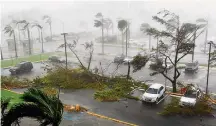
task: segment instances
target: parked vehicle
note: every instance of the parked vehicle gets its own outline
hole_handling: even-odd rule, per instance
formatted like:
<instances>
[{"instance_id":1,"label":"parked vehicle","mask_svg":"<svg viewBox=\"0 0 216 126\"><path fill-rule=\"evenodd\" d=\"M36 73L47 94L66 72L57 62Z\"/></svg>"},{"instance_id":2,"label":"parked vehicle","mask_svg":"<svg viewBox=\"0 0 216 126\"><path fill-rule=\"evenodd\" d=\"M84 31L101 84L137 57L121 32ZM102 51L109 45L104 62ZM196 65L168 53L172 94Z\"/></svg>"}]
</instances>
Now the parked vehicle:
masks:
<instances>
[{"instance_id":1,"label":"parked vehicle","mask_svg":"<svg viewBox=\"0 0 216 126\"><path fill-rule=\"evenodd\" d=\"M181 106L195 106L195 105L197 102L202 96L202 92L199 90L189 90L185 92L185 93L181 98L179 104Z\"/></svg>"},{"instance_id":2,"label":"parked vehicle","mask_svg":"<svg viewBox=\"0 0 216 126\"><path fill-rule=\"evenodd\" d=\"M145 102L157 103L161 97L162 98L165 94L165 87L164 85L155 83L156 84L152 84L145 92L142 96L142 101Z\"/></svg>"},{"instance_id":3,"label":"parked vehicle","mask_svg":"<svg viewBox=\"0 0 216 126\"><path fill-rule=\"evenodd\" d=\"M187 63L185 68L185 72L196 72L198 70L199 66L199 65L198 61L193 61L195 62Z\"/></svg>"},{"instance_id":4,"label":"parked vehicle","mask_svg":"<svg viewBox=\"0 0 216 126\"><path fill-rule=\"evenodd\" d=\"M114 62L115 63L123 63L125 58L125 55L117 55L116 57L115 55Z\"/></svg>"},{"instance_id":5,"label":"parked vehicle","mask_svg":"<svg viewBox=\"0 0 216 126\"><path fill-rule=\"evenodd\" d=\"M10 71L12 75L20 74L21 73L30 72L33 68L33 64L31 62L25 61L23 61L21 62L14 67L12 67L8 70Z\"/></svg>"},{"instance_id":6,"label":"parked vehicle","mask_svg":"<svg viewBox=\"0 0 216 126\"><path fill-rule=\"evenodd\" d=\"M124 58L123 62L126 63L131 62L133 59L133 57L130 57L128 56Z\"/></svg>"},{"instance_id":7,"label":"parked vehicle","mask_svg":"<svg viewBox=\"0 0 216 126\"><path fill-rule=\"evenodd\" d=\"M62 63L66 62L65 59L66 58L55 56L50 56L48 59L49 61L54 62Z\"/></svg>"}]
</instances>

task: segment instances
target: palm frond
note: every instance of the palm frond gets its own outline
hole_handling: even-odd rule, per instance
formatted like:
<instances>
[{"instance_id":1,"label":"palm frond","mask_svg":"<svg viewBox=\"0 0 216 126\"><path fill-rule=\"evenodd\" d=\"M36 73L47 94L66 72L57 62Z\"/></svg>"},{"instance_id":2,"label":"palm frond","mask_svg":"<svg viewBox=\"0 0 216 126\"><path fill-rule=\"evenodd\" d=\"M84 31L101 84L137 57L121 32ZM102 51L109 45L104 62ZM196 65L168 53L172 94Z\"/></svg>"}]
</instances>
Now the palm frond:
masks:
<instances>
[{"instance_id":1,"label":"palm frond","mask_svg":"<svg viewBox=\"0 0 216 126\"><path fill-rule=\"evenodd\" d=\"M101 14L100 12L96 14L95 17L98 18L102 17L103 16L102 13Z\"/></svg>"},{"instance_id":2,"label":"palm frond","mask_svg":"<svg viewBox=\"0 0 216 126\"><path fill-rule=\"evenodd\" d=\"M2 126L9 126L19 118L28 117L33 118L37 118L35 119L41 120L46 119L46 115L44 115L43 111L35 104L31 103L27 103L23 102L24 103L19 103L13 106L2 119Z\"/></svg>"},{"instance_id":3,"label":"palm frond","mask_svg":"<svg viewBox=\"0 0 216 126\"><path fill-rule=\"evenodd\" d=\"M7 108L10 102L11 98L6 98L2 97L1 100L1 111L2 117L4 115L5 111Z\"/></svg>"},{"instance_id":4,"label":"palm frond","mask_svg":"<svg viewBox=\"0 0 216 126\"><path fill-rule=\"evenodd\" d=\"M102 26L102 22L98 20L94 20L95 22L94 23L94 27L101 27Z\"/></svg>"}]
</instances>

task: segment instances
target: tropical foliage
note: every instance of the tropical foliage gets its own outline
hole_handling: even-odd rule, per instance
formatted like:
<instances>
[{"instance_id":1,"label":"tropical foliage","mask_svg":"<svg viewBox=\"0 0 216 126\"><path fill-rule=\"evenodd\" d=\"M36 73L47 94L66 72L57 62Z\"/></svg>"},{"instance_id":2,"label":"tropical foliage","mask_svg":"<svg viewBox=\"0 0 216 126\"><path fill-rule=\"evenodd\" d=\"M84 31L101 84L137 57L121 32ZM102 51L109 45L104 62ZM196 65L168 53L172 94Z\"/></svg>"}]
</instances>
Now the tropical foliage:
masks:
<instances>
[{"instance_id":1,"label":"tropical foliage","mask_svg":"<svg viewBox=\"0 0 216 126\"><path fill-rule=\"evenodd\" d=\"M23 118L24 117L28 117L37 119L41 124L41 125L45 126L50 124L54 126L59 126L60 123L62 119L63 109L63 105L62 103L57 97L53 96L49 96L40 90L35 88L30 88L23 94L21 98L24 101L20 103L18 103L13 106L6 112L2 118L2 126L8 126L10 125L19 119ZM8 99L6 102L2 102L4 103L3 107L6 108L9 102Z\"/></svg>"}]
</instances>

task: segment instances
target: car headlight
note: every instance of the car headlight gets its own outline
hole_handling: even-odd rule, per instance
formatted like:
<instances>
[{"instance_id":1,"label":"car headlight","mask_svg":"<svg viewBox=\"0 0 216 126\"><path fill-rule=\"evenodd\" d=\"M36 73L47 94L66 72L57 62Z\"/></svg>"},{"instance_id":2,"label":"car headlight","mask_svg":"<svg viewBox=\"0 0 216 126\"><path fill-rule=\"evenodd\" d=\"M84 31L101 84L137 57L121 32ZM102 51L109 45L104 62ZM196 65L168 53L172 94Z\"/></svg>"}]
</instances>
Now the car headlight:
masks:
<instances>
[{"instance_id":1,"label":"car headlight","mask_svg":"<svg viewBox=\"0 0 216 126\"><path fill-rule=\"evenodd\" d=\"M156 101L157 97L153 98L152 97L152 101Z\"/></svg>"}]
</instances>

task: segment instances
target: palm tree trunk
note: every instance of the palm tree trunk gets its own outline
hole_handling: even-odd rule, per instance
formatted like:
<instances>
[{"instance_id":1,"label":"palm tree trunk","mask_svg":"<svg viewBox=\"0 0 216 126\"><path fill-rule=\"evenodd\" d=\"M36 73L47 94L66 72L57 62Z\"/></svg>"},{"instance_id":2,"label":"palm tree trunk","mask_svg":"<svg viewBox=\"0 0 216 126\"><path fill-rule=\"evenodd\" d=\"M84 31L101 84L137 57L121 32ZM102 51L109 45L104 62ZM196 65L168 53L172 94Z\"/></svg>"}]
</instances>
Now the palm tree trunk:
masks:
<instances>
[{"instance_id":1,"label":"palm tree trunk","mask_svg":"<svg viewBox=\"0 0 216 126\"><path fill-rule=\"evenodd\" d=\"M31 46L30 33L29 28L27 28L28 38L28 40L29 44L28 42L29 48L29 54L30 56L32 54L31 50Z\"/></svg>"},{"instance_id":2,"label":"palm tree trunk","mask_svg":"<svg viewBox=\"0 0 216 126\"><path fill-rule=\"evenodd\" d=\"M128 62L128 67L127 80L128 80L130 76L130 62Z\"/></svg>"},{"instance_id":3,"label":"palm tree trunk","mask_svg":"<svg viewBox=\"0 0 216 126\"><path fill-rule=\"evenodd\" d=\"M126 26L126 55L127 57L128 49L128 30Z\"/></svg>"},{"instance_id":4,"label":"palm tree trunk","mask_svg":"<svg viewBox=\"0 0 216 126\"><path fill-rule=\"evenodd\" d=\"M151 35L149 35L149 49L151 52Z\"/></svg>"},{"instance_id":5,"label":"palm tree trunk","mask_svg":"<svg viewBox=\"0 0 216 126\"><path fill-rule=\"evenodd\" d=\"M20 31L19 24L18 25L18 31L19 39L19 43L21 40Z\"/></svg>"},{"instance_id":6,"label":"palm tree trunk","mask_svg":"<svg viewBox=\"0 0 216 126\"><path fill-rule=\"evenodd\" d=\"M192 52L192 63L194 60L194 54L195 48L196 47L194 46ZM196 37L196 30L194 33L194 37L193 40L194 38L193 42L194 40L194 45L195 45Z\"/></svg>"},{"instance_id":7,"label":"palm tree trunk","mask_svg":"<svg viewBox=\"0 0 216 126\"><path fill-rule=\"evenodd\" d=\"M102 18L102 54L104 54L104 31L103 20L103 16Z\"/></svg>"},{"instance_id":8,"label":"palm tree trunk","mask_svg":"<svg viewBox=\"0 0 216 126\"><path fill-rule=\"evenodd\" d=\"M40 43L41 41L41 34L40 36L41 32L40 34L40 29L38 27L38 39Z\"/></svg>"},{"instance_id":9,"label":"palm tree trunk","mask_svg":"<svg viewBox=\"0 0 216 126\"><path fill-rule=\"evenodd\" d=\"M0 48L1 50L1 60L5 59L3 57L2 48Z\"/></svg>"},{"instance_id":10,"label":"palm tree trunk","mask_svg":"<svg viewBox=\"0 0 216 126\"><path fill-rule=\"evenodd\" d=\"M124 54L124 34L122 30L122 54Z\"/></svg>"},{"instance_id":11,"label":"palm tree trunk","mask_svg":"<svg viewBox=\"0 0 216 126\"><path fill-rule=\"evenodd\" d=\"M43 41L43 37L42 28L41 31L41 39L42 49L42 53L44 53L44 48Z\"/></svg>"},{"instance_id":12,"label":"palm tree trunk","mask_svg":"<svg viewBox=\"0 0 216 126\"><path fill-rule=\"evenodd\" d=\"M156 46L157 50L157 57L158 59L158 55L159 51L158 49L159 41L159 37L157 35L157 48Z\"/></svg>"},{"instance_id":13,"label":"palm tree trunk","mask_svg":"<svg viewBox=\"0 0 216 126\"><path fill-rule=\"evenodd\" d=\"M207 47L207 43L208 39L207 41L208 37L208 21L206 27L207 27L205 37L205 41L204 48L204 52L205 54L207 50L205 49L207 49L206 45Z\"/></svg>"},{"instance_id":14,"label":"palm tree trunk","mask_svg":"<svg viewBox=\"0 0 216 126\"><path fill-rule=\"evenodd\" d=\"M107 31L107 39L108 37L108 31L110 30L106 29Z\"/></svg>"},{"instance_id":15,"label":"palm tree trunk","mask_svg":"<svg viewBox=\"0 0 216 126\"><path fill-rule=\"evenodd\" d=\"M50 38L51 36L51 42L52 40L52 27L51 23L49 23L50 27L50 36L51 34Z\"/></svg>"},{"instance_id":16,"label":"palm tree trunk","mask_svg":"<svg viewBox=\"0 0 216 126\"><path fill-rule=\"evenodd\" d=\"M17 52L17 47L16 43L15 32L13 32L14 43L15 49L15 57L17 58L18 57Z\"/></svg>"}]
</instances>

